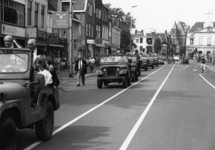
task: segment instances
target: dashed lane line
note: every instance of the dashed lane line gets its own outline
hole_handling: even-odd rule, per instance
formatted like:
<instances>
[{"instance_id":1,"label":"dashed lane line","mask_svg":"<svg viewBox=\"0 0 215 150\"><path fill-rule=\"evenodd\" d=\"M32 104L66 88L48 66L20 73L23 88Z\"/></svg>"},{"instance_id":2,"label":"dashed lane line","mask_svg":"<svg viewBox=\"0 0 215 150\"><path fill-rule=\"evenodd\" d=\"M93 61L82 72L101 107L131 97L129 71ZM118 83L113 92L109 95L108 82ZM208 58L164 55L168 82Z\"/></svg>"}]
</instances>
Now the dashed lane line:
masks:
<instances>
[{"instance_id":1,"label":"dashed lane line","mask_svg":"<svg viewBox=\"0 0 215 150\"><path fill-rule=\"evenodd\" d=\"M113 99L118 96L132 87L136 85L142 81L146 79L154 74L160 70L164 67L167 65L165 65L163 66L157 70L145 77L138 81L134 83L130 86L116 94L103 102L92 108L86 112L72 120L67 123L54 131L53 134L54 135L66 128L72 124L79 120L87 115L100 107ZM42 141L37 141L26 148L23 150L30 150L42 143Z\"/></svg>"}]
</instances>

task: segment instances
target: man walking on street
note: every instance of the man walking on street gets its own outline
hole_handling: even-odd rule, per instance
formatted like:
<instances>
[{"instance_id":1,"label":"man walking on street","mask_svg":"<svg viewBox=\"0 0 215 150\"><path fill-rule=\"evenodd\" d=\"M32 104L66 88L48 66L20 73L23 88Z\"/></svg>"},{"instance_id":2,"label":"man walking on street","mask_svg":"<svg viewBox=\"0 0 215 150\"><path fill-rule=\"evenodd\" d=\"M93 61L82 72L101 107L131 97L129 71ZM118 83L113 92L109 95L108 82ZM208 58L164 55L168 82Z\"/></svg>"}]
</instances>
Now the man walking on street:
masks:
<instances>
[{"instance_id":1,"label":"man walking on street","mask_svg":"<svg viewBox=\"0 0 215 150\"><path fill-rule=\"evenodd\" d=\"M80 86L80 80L82 80L82 84L85 85L85 75L87 72L87 64L85 60L83 59L81 54L79 54L78 58L75 63L75 70L77 74L77 86Z\"/></svg>"},{"instance_id":2,"label":"man walking on street","mask_svg":"<svg viewBox=\"0 0 215 150\"><path fill-rule=\"evenodd\" d=\"M205 61L205 56L203 56L201 61L201 65L202 73L206 72L205 71L205 65L206 59Z\"/></svg>"}]
</instances>

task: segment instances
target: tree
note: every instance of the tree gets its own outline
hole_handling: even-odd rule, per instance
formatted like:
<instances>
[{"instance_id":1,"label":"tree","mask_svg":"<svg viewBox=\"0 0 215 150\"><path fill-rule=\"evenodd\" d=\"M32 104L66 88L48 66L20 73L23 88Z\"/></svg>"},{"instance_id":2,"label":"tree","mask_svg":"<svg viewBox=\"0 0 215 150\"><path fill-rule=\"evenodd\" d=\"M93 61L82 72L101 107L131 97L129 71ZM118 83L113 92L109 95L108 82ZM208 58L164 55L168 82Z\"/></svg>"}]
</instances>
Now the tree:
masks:
<instances>
[{"instance_id":1,"label":"tree","mask_svg":"<svg viewBox=\"0 0 215 150\"><path fill-rule=\"evenodd\" d=\"M162 43L160 39L161 38L157 38L155 39L154 48L154 52L158 54L161 52L162 47Z\"/></svg>"},{"instance_id":2,"label":"tree","mask_svg":"<svg viewBox=\"0 0 215 150\"><path fill-rule=\"evenodd\" d=\"M115 20L121 21L120 22L120 29L122 30L121 33L121 43L120 45L122 50L123 48L124 52L130 52L130 42L132 35L131 37L130 30L130 26L132 22L132 28L135 28L135 20L132 16L132 19L129 11L129 13L124 13L124 11L120 8L111 8L111 4L109 3L105 4L104 5L109 8L110 11L109 12L111 16L115 18ZM132 41L132 46L133 44L135 48L135 46L133 42Z\"/></svg>"}]
</instances>

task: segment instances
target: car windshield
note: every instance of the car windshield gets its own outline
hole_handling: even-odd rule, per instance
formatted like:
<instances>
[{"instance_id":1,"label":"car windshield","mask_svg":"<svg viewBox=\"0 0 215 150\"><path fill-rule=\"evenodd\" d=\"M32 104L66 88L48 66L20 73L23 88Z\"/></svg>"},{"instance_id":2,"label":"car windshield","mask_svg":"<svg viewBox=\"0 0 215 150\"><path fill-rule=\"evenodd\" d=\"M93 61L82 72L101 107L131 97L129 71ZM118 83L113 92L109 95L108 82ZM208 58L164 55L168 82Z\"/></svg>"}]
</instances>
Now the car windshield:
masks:
<instances>
[{"instance_id":1,"label":"car windshield","mask_svg":"<svg viewBox=\"0 0 215 150\"><path fill-rule=\"evenodd\" d=\"M104 56L106 57L101 57L101 63L119 63L117 62L123 63L127 62L127 56Z\"/></svg>"},{"instance_id":2,"label":"car windshield","mask_svg":"<svg viewBox=\"0 0 215 150\"><path fill-rule=\"evenodd\" d=\"M129 58L133 59L132 60L132 62L136 62L137 61L137 57L133 57L135 56Z\"/></svg>"},{"instance_id":3,"label":"car windshield","mask_svg":"<svg viewBox=\"0 0 215 150\"><path fill-rule=\"evenodd\" d=\"M28 67L28 55L26 54L16 54L0 53L0 73L17 73L26 72Z\"/></svg>"}]
</instances>

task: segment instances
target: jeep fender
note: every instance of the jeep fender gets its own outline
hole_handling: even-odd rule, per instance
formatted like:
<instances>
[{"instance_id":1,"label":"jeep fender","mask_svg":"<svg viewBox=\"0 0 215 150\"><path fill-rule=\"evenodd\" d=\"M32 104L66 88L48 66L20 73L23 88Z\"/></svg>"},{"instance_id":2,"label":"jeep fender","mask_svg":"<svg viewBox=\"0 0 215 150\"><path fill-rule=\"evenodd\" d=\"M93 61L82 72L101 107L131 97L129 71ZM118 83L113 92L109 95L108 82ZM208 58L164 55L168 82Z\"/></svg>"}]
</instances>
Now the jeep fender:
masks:
<instances>
[{"instance_id":1,"label":"jeep fender","mask_svg":"<svg viewBox=\"0 0 215 150\"><path fill-rule=\"evenodd\" d=\"M49 101L52 103L54 111L55 109L56 111L59 107L59 100L58 102L54 95L54 93L48 92L46 92L45 90L41 92L39 97L39 101L40 105L44 108L48 100Z\"/></svg>"},{"instance_id":2,"label":"jeep fender","mask_svg":"<svg viewBox=\"0 0 215 150\"><path fill-rule=\"evenodd\" d=\"M22 128L24 125L25 127L22 115L20 110L17 104L18 103L9 103L8 105L4 105L3 108L1 105L0 116L0 121L6 116L11 116L14 120L17 127L18 128Z\"/></svg>"}]
</instances>

